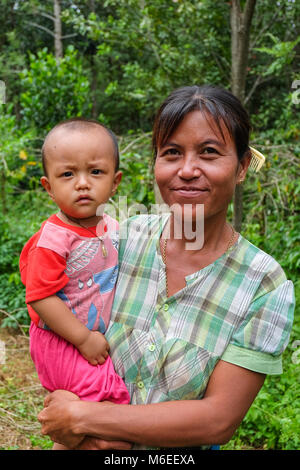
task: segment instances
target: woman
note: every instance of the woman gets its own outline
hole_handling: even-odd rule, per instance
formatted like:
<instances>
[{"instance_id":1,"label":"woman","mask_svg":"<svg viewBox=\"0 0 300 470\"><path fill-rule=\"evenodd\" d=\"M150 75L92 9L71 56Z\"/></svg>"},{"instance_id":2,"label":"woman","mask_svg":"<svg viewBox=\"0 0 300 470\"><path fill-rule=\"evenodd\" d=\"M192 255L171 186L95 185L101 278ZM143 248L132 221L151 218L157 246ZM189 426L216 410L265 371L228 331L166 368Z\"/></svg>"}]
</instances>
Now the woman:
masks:
<instances>
[{"instance_id":1,"label":"woman","mask_svg":"<svg viewBox=\"0 0 300 470\"><path fill-rule=\"evenodd\" d=\"M281 374L281 355L288 342L292 321L294 304L293 287L276 261L239 235L225 219L236 185L244 181L251 158L249 146L249 122L247 114L239 102L230 92L211 86L193 86L176 89L161 106L154 123L153 144L155 155L155 176L163 199L171 208L170 214L135 217L127 221L128 238L120 239L120 270L111 323L107 335L115 368L125 381L131 395L131 405L82 402L67 392L58 391L46 398L46 407L39 415L43 433L70 447L89 448L145 448L195 446L205 449L228 441L236 430L263 384L266 374ZM204 232L199 222L199 208L204 207Z\"/></svg>"}]
</instances>

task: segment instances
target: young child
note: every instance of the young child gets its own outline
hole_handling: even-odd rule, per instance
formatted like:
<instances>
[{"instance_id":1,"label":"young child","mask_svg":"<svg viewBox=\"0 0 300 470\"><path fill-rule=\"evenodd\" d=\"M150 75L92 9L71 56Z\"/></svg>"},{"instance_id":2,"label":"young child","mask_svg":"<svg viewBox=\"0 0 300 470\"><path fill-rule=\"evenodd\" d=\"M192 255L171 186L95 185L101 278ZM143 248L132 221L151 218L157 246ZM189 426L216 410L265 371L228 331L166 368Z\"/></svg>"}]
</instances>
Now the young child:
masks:
<instances>
[{"instance_id":1,"label":"young child","mask_svg":"<svg viewBox=\"0 0 300 470\"><path fill-rule=\"evenodd\" d=\"M30 352L42 384L48 390L64 389L73 392L83 400L94 401L108 400L117 403L129 403L129 394L122 380L115 372L108 353L109 347L104 335L109 322L118 268L118 223L104 213L97 216L97 208L114 194L121 180L122 174L118 169L119 161L118 145L114 134L96 121L75 118L59 124L52 129L47 136L42 149L44 173L41 183L60 210L43 223L40 230L27 242L20 256L21 278L26 287L26 301L31 319L30 336Z\"/></svg>"}]
</instances>

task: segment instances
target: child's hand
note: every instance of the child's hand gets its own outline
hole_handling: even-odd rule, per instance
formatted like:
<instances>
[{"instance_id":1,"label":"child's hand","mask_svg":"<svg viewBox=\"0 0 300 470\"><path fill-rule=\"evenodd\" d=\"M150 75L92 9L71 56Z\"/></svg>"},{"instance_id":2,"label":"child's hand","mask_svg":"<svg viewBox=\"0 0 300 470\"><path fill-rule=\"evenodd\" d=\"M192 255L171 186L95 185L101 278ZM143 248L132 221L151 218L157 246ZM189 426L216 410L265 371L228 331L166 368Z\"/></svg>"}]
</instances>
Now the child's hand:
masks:
<instances>
[{"instance_id":1,"label":"child's hand","mask_svg":"<svg viewBox=\"0 0 300 470\"><path fill-rule=\"evenodd\" d=\"M97 331L89 331L88 335L82 344L78 346L78 348L83 357L88 360L91 365L103 364L108 356L109 345L103 334Z\"/></svg>"}]
</instances>

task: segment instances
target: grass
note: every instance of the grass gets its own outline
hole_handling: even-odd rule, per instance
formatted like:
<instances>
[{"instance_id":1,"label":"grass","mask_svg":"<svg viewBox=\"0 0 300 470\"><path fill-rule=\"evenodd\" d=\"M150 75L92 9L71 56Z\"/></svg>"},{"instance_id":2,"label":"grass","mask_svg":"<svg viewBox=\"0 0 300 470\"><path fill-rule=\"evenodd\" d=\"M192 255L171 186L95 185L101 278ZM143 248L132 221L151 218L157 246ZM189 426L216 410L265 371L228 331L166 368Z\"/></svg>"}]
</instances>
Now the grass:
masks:
<instances>
[{"instance_id":1,"label":"grass","mask_svg":"<svg viewBox=\"0 0 300 470\"><path fill-rule=\"evenodd\" d=\"M22 333L17 333L16 330L4 329L0 329L0 340L5 343L5 363L0 366L0 450L32 450L49 449L53 446L50 439L42 435L40 431L40 425L37 419L37 415L43 406L43 401L46 394L40 384L29 354L29 341L28 336Z\"/></svg>"}]
</instances>

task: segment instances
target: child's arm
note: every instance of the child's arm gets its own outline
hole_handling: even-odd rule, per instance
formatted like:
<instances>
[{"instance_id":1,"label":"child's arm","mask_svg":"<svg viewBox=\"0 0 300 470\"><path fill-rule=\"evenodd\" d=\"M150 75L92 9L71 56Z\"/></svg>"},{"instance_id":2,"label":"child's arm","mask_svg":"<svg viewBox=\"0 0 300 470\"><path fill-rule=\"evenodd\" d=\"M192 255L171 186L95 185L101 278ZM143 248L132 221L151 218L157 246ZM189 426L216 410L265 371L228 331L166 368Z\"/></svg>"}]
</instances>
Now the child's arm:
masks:
<instances>
[{"instance_id":1,"label":"child's arm","mask_svg":"<svg viewBox=\"0 0 300 470\"><path fill-rule=\"evenodd\" d=\"M91 331L77 319L71 311L60 298L54 295L30 303L31 307L33 308L50 329L74 345L80 352L92 365L103 364L108 356L109 345L104 336L99 331Z\"/></svg>"}]
</instances>

